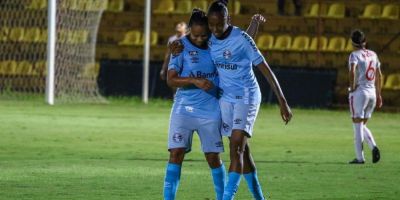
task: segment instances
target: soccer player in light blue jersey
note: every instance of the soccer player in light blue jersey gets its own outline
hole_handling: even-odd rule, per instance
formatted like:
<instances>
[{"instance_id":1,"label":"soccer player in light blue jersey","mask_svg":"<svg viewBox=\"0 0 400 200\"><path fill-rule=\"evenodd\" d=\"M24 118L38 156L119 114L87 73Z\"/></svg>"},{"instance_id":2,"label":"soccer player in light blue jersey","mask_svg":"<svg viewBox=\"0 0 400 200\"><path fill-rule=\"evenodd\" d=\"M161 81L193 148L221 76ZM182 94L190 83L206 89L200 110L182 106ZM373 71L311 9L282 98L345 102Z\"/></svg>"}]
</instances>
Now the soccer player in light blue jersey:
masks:
<instances>
[{"instance_id":1,"label":"soccer player in light blue jersey","mask_svg":"<svg viewBox=\"0 0 400 200\"><path fill-rule=\"evenodd\" d=\"M181 169L185 154L191 150L191 145L193 133L195 130L200 138L202 149L205 154L206 159L211 169L217 200L222 200L225 183L225 169L218 154L223 151L223 146L220 129L221 127L221 120L219 104L217 97L217 88L218 82L217 71L211 59L207 43L211 34L208 28L208 23L206 15L203 11L194 9L189 22L190 34L184 37L180 41L184 47L183 51L178 54L171 56L168 69L167 82L169 86L178 87L171 113L169 132L168 148L170 152L170 157L168 162L164 184L164 200L176 199L175 198L180 179ZM264 20L262 16L255 15L251 24L248 30L255 34L258 26L258 22Z\"/></svg>"},{"instance_id":2,"label":"soccer player in light blue jersey","mask_svg":"<svg viewBox=\"0 0 400 200\"><path fill-rule=\"evenodd\" d=\"M248 140L252 135L253 127L259 108L261 101L261 96L260 89L251 66L256 66L267 80L278 98L282 119L287 123L291 120L292 114L275 76L267 63L250 36L239 28L229 24L229 19L227 6L228 0L214 1L210 6L207 14L209 27L212 33L209 43L210 53L214 64L217 68L220 80L219 85L223 92L220 102L221 113L222 117L222 135L230 137L230 157L231 161L229 169L228 180L224 190L223 200L232 200L239 186L242 173L248 184L249 189L255 199L260 200L265 199L258 180L255 164L250 153L250 148L248 144Z\"/></svg>"},{"instance_id":3,"label":"soccer player in light blue jersey","mask_svg":"<svg viewBox=\"0 0 400 200\"><path fill-rule=\"evenodd\" d=\"M179 183L182 163L184 159L184 155L191 150L192 137L195 130L198 134L201 142L202 150L211 169L214 184L217 195L217 199L222 199L225 180L225 169L218 154L223 151L223 144L220 132L220 125L221 121L220 110L216 94L218 82L217 72L211 60L207 44L210 34L206 14L202 11L195 9L192 13L189 22L190 33L182 38L181 41L185 46L184 50L178 55L172 55L168 67L167 82L169 86L178 88L175 97L170 119L168 147L170 154L170 158L167 167L164 185L164 200L174 200Z\"/></svg>"}]
</instances>

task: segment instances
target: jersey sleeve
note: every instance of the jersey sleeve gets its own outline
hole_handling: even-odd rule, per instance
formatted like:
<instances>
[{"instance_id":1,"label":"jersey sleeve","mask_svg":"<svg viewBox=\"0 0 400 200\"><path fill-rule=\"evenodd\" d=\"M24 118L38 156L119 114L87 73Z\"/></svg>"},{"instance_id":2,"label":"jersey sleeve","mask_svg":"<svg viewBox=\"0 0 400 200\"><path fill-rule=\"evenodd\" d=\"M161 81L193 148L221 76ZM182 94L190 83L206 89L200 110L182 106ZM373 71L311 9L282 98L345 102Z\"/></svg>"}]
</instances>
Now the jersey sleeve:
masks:
<instances>
[{"instance_id":1,"label":"jersey sleeve","mask_svg":"<svg viewBox=\"0 0 400 200\"><path fill-rule=\"evenodd\" d=\"M255 66L265 61L264 57L257 47L254 41L246 32L242 31L241 33L242 35L242 45L245 49L246 54L254 66Z\"/></svg>"},{"instance_id":2,"label":"jersey sleeve","mask_svg":"<svg viewBox=\"0 0 400 200\"><path fill-rule=\"evenodd\" d=\"M351 53L349 57L348 65L349 71L351 69L351 65L353 64L357 65L358 64L358 60L355 54L353 53Z\"/></svg>"},{"instance_id":3,"label":"jersey sleeve","mask_svg":"<svg viewBox=\"0 0 400 200\"><path fill-rule=\"evenodd\" d=\"M184 53L182 52L177 55L172 55L171 53L170 58L170 60L168 66L168 70L174 70L180 74L183 68L183 55Z\"/></svg>"}]
</instances>

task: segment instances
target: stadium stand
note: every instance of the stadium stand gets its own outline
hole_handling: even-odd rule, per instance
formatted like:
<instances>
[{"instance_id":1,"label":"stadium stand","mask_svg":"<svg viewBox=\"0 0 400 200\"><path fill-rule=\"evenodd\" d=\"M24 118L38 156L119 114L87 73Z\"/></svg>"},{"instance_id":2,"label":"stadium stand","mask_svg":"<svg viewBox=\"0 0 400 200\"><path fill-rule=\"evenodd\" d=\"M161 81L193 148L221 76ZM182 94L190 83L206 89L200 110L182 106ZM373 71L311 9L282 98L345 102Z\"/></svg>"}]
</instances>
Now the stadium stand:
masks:
<instances>
[{"instance_id":1,"label":"stadium stand","mask_svg":"<svg viewBox=\"0 0 400 200\"><path fill-rule=\"evenodd\" d=\"M383 88L385 89L398 90L400 89L400 74L389 74L388 76L387 74L387 79L385 83Z\"/></svg>"},{"instance_id":2,"label":"stadium stand","mask_svg":"<svg viewBox=\"0 0 400 200\"><path fill-rule=\"evenodd\" d=\"M161 0L158 5L158 6L154 11L153 9L153 13L158 14L166 14L173 13L175 8L174 5L174 1L172 0Z\"/></svg>"},{"instance_id":3,"label":"stadium stand","mask_svg":"<svg viewBox=\"0 0 400 200\"><path fill-rule=\"evenodd\" d=\"M286 34L287 35L281 35L277 36L273 47L274 50L289 50L291 46L292 41L292 37L291 36Z\"/></svg>"},{"instance_id":4,"label":"stadium stand","mask_svg":"<svg viewBox=\"0 0 400 200\"><path fill-rule=\"evenodd\" d=\"M389 5L385 5L383 9L381 18L387 19L391 19L395 20L399 19L399 6L397 5L391 4L387 4Z\"/></svg>"},{"instance_id":5,"label":"stadium stand","mask_svg":"<svg viewBox=\"0 0 400 200\"><path fill-rule=\"evenodd\" d=\"M268 34L263 34L259 36L257 42L257 46L258 46L260 50L268 50L273 48L274 37L272 35Z\"/></svg>"},{"instance_id":6,"label":"stadium stand","mask_svg":"<svg viewBox=\"0 0 400 200\"><path fill-rule=\"evenodd\" d=\"M293 41L293 43L291 47L291 50L294 51L304 51L308 50L310 42L310 40L308 36L301 35L303 36L296 36Z\"/></svg>"},{"instance_id":7,"label":"stadium stand","mask_svg":"<svg viewBox=\"0 0 400 200\"><path fill-rule=\"evenodd\" d=\"M335 4L331 4L329 7L327 15L324 17L333 18L344 18L345 16L345 5L341 3L333 3Z\"/></svg>"},{"instance_id":8,"label":"stadium stand","mask_svg":"<svg viewBox=\"0 0 400 200\"><path fill-rule=\"evenodd\" d=\"M180 14L186 14L191 13L192 5L192 1L190 0L181 0L177 2L176 3L176 7L173 13Z\"/></svg>"},{"instance_id":9,"label":"stadium stand","mask_svg":"<svg viewBox=\"0 0 400 200\"><path fill-rule=\"evenodd\" d=\"M192 8L198 8L204 11L206 11L208 7L208 2L205 0L194 0L196 1L192 1Z\"/></svg>"},{"instance_id":10,"label":"stadium stand","mask_svg":"<svg viewBox=\"0 0 400 200\"><path fill-rule=\"evenodd\" d=\"M359 18L369 19L373 19L380 18L381 16L381 12L382 8L381 5L377 4L367 4L365 8L363 13Z\"/></svg>"}]
</instances>

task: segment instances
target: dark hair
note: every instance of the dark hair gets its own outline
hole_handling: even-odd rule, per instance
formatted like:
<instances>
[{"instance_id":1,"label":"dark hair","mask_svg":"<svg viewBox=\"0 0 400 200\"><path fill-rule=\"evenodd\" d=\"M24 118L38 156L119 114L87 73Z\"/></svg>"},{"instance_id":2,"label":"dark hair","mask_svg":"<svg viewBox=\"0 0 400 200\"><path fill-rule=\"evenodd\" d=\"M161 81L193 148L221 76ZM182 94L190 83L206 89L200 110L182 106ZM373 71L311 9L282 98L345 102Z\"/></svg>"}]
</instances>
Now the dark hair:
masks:
<instances>
[{"instance_id":1,"label":"dark hair","mask_svg":"<svg viewBox=\"0 0 400 200\"><path fill-rule=\"evenodd\" d=\"M191 16L189 20L188 26L191 27L192 27L193 24L205 26L209 25L208 24L208 19L205 12L199 9L196 8L192 10L192 12Z\"/></svg>"},{"instance_id":2,"label":"dark hair","mask_svg":"<svg viewBox=\"0 0 400 200\"><path fill-rule=\"evenodd\" d=\"M354 46L357 47L361 48L363 47L363 43L367 42L366 41L366 38L364 33L361 30L357 29L353 31L352 31L351 35L351 39Z\"/></svg>"},{"instance_id":3,"label":"dark hair","mask_svg":"<svg viewBox=\"0 0 400 200\"><path fill-rule=\"evenodd\" d=\"M220 13L224 16L227 16L228 14L228 10L227 6L229 1L227 0L216 0L218 1L214 1L210 6L208 10L208 14L215 13Z\"/></svg>"}]
</instances>

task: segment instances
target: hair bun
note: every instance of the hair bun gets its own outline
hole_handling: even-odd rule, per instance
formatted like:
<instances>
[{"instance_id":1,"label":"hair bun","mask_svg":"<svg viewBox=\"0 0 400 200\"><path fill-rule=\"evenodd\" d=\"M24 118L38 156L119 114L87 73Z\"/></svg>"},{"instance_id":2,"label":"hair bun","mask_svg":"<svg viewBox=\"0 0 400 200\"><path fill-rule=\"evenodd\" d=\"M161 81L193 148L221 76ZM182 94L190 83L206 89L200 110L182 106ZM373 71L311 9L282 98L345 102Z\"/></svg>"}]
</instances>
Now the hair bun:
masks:
<instances>
[{"instance_id":1,"label":"hair bun","mask_svg":"<svg viewBox=\"0 0 400 200\"><path fill-rule=\"evenodd\" d=\"M226 6L228 5L229 1L230 0L219 0L219 2L220 2Z\"/></svg>"}]
</instances>

